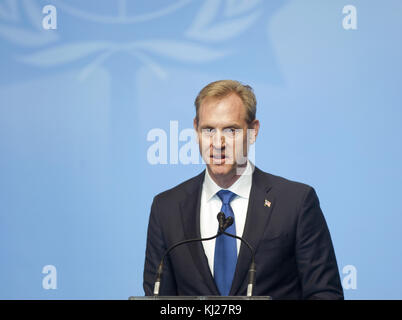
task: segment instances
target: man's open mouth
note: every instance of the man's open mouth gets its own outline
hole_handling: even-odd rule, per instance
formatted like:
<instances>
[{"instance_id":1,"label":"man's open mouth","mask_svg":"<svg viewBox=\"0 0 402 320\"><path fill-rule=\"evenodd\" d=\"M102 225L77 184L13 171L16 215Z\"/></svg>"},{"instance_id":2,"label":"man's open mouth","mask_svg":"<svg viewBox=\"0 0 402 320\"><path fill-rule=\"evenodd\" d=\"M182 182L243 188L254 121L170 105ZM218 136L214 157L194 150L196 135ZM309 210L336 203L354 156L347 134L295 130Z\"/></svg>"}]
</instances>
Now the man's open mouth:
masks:
<instances>
[{"instance_id":1,"label":"man's open mouth","mask_svg":"<svg viewBox=\"0 0 402 320\"><path fill-rule=\"evenodd\" d=\"M223 164L227 162L228 160L227 156L224 154L212 154L210 157L211 163L214 164Z\"/></svg>"},{"instance_id":2,"label":"man's open mouth","mask_svg":"<svg viewBox=\"0 0 402 320\"><path fill-rule=\"evenodd\" d=\"M210 156L212 157L210 158L217 159L224 159L225 157L224 153L223 155L221 154L214 154Z\"/></svg>"}]
</instances>

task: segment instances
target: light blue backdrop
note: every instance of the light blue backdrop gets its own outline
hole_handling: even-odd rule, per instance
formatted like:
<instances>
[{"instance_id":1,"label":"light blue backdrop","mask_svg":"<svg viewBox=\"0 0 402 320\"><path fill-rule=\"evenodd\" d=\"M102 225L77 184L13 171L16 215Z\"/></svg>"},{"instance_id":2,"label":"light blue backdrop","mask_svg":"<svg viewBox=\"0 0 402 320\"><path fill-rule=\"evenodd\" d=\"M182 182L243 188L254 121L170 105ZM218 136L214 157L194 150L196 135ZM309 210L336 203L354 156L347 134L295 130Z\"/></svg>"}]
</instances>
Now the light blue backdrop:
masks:
<instances>
[{"instance_id":1,"label":"light blue backdrop","mask_svg":"<svg viewBox=\"0 0 402 320\"><path fill-rule=\"evenodd\" d=\"M255 163L263 170L312 185L316 189L333 238L346 299L402 299L402 277L401 236L402 210L402 87L402 1L312 0L265 1L219 0L86 1L78 0L1 0L0 8L0 299L125 299L131 295L142 295L142 277L148 216L153 196L199 173L204 165L173 164L168 153L168 164L150 165L146 153L154 142L146 140L148 133L155 128L163 129L170 138L170 121L178 121L179 132L192 126L194 98L202 87L211 81L228 78L241 80L254 88L258 101L257 115L262 126L256 146ZM57 30L44 30L42 7L53 4L57 11ZM357 12L357 29L345 29L343 7L352 4ZM56 267L56 289L46 289L44 267L50 265ZM187 142L178 141L179 148Z\"/></svg>"}]
</instances>

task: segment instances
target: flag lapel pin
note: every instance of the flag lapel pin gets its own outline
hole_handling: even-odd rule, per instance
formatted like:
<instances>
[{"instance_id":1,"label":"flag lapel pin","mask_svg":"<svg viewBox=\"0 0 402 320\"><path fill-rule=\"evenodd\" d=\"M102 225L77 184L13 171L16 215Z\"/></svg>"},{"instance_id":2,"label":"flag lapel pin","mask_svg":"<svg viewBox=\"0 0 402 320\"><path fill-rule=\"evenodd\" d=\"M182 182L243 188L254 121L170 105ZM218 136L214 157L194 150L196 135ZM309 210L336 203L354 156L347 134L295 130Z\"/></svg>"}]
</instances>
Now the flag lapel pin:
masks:
<instances>
[{"instance_id":1,"label":"flag lapel pin","mask_svg":"<svg viewBox=\"0 0 402 320\"><path fill-rule=\"evenodd\" d=\"M271 205L271 202L266 199L265 198L264 205L265 207L269 207L270 209Z\"/></svg>"}]
</instances>

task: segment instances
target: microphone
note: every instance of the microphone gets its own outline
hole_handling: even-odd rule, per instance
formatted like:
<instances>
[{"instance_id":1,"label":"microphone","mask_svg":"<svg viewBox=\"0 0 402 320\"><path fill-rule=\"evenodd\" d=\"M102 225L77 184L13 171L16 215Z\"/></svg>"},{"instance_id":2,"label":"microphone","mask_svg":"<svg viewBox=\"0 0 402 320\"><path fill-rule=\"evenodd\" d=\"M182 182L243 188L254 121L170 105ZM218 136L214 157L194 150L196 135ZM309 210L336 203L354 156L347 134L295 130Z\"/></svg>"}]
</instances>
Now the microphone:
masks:
<instances>
[{"instance_id":1,"label":"microphone","mask_svg":"<svg viewBox=\"0 0 402 320\"><path fill-rule=\"evenodd\" d=\"M223 227L225 223L226 219L225 214L223 212L219 212L217 216L217 217L219 224L219 232L222 232L223 231Z\"/></svg>"},{"instance_id":2,"label":"microphone","mask_svg":"<svg viewBox=\"0 0 402 320\"><path fill-rule=\"evenodd\" d=\"M233 221L229 224L223 212L219 212L217 216L217 217L219 224L219 228L217 234L213 236L206 238L199 238L184 240L174 244L167 249L164 254L157 270L156 276L156 280L154 286L154 296L158 296L159 294L160 286L163 270L163 264L166 256L175 248L181 245L190 243L195 242L199 242L212 240L216 238L222 234L232 223L233 225Z\"/></svg>"},{"instance_id":3,"label":"microphone","mask_svg":"<svg viewBox=\"0 0 402 320\"><path fill-rule=\"evenodd\" d=\"M219 230L222 234L241 240L249 249L251 253L251 262L250 267L248 273L249 279L247 289L247 295L248 297L252 296L253 288L255 280L256 269L255 260L255 251L253 248L244 238L225 232L226 229L233 224L234 220L233 217L229 216L229 217L224 219L224 222L222 226L222 229Z\"/></svg>"}]
</instances>

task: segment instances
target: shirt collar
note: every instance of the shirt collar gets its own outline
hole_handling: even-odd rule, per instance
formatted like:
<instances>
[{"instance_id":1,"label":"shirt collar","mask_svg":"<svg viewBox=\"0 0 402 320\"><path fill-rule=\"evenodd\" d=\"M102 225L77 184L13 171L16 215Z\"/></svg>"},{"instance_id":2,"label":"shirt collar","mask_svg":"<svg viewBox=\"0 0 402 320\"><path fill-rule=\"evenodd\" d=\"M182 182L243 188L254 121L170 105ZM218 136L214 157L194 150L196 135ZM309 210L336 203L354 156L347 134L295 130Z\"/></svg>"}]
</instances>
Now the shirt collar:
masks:
<instances>
[{"instance_id":1,"label":"shirt collar","mask_svg":"<svg viewBox=\"0 0 402 320\"><path fill-rule=\"evenodd\" d=\"M243 198L248 199L250 194L252 179L252 168L249 161L247 161L246 169L236 182L227 189L228 190ZM222 188L215 183L209 174L208 169L206 169L205 177L203 185L203 191L205 192L206 200L209 201L216 193L222 189Z\"/></svg>"}]
</instances>

